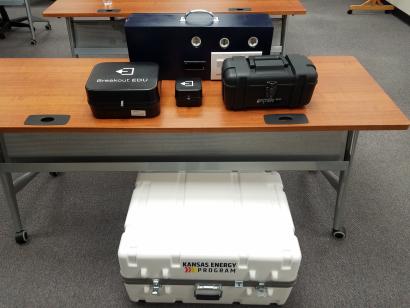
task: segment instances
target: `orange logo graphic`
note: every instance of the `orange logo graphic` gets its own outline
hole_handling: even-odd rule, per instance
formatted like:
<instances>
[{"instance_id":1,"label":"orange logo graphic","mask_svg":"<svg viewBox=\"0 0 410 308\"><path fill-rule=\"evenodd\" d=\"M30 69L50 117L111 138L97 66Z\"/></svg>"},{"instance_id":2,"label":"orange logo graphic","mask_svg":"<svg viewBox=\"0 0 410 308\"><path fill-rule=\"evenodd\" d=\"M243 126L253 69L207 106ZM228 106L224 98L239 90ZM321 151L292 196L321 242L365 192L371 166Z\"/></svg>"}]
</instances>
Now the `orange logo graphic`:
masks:
<instances>
[{"instance_id":1,"label":"orange logo graphic","mask_svg":"<svg viewBox=\"0 0 410 308\"><path fill-rule=\"evenodd\" d=\"M198 272L198 267L192 266L185 266L184 268L184 272L187 273L191 273L189 272L196 273Z\"/></svg>"}]
</instances>

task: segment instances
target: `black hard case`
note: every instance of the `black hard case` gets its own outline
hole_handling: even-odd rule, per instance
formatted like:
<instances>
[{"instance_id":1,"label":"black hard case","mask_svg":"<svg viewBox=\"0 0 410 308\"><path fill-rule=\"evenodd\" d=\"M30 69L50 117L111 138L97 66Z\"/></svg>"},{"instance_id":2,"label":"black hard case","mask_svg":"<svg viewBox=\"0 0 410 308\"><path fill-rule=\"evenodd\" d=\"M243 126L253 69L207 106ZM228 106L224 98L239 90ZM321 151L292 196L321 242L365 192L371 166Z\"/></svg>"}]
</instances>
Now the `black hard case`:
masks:
<instances>
[{"instance_id":1,"label":"black hard case","mask_svg":"<svg viewBox=\"0 0 410 308\"><path fill-rule=\"evenodd\" d=\"M141 118L157 116L160 112L160 99L158 85L158 74L159 68L157 64L146 62L143 63L117 62L98 63L93 69L86 84L86 89L88 101L93 113L96 118Z\"/></svg>"},{"instance_id":2,"label":"black hard case","mask_svg":"<svg viewBox=\"0 0 410 308\"><path fill-rule=\"evenodd\" d=\"M261 56L245 58L246 57L235 57L226 59L223 63L222 68L222 86L223 98L226 108L230 110L238 110L254 108L289 107L300 107L309 103L317 83L318 77L315 66L307 57L300 55L289 55L285 56Z\"/></svg>"},{"instance_id":3,"label":"black hard case","mask_svg":"<svg viewBox=\"0 0 410 308\"><path fill-rule=\"evenodd\" d=\"M202 24L204 16L199 13L192 13L184 24L180 20L185 14L149 14L142 13L130 15L125 24L125 29L130 61L151 61L160 64L160 80L169 79L173 80L184 77L196 77L209 81L211 73L211 52L218 52L261 51L265 55L269 55L272 43L273 29L272 22L268 14L250 14L246 13L234 14L215 14L220 21L209 24ZM219 40L225 37L230 40L230 46L224 49L220 47ZM248 46L249 37L258 37L258 45L253 48ZM201 37L201 45L197 47L192 46L191 39L196 36Z\"/></svg>"}]
</instances>

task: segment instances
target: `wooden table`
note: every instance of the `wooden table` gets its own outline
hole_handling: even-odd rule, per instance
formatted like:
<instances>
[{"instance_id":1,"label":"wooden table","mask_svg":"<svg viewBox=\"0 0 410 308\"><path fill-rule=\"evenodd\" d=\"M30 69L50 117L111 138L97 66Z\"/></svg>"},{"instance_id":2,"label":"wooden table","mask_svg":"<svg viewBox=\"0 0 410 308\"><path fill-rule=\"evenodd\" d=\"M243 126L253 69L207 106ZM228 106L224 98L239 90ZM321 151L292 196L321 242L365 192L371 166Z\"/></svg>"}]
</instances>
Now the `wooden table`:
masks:
<instances>
[{"instance_id":1,"label":"wooden table","mask_svg":"<svg viewBox=\"0 0 410 308\"><path fill-rule=\"evenodd\" d=\"M113 0L112 8L119 9L119 12L97 12L104 8L102 0L57 0L42 13L47 17L65 17L70 41L71 51L73 57L92 55L121 54L126 56L127 53L123 31L123 20L113 20L119 18L125 18L134 13L185 13L193 9L204 9L217 13L236 13L240 12L265 13L272 15L280 15L282 23L281 32L281 50L283 51L285 39L287 16L294 15L306 14L306 10L299 0L195 0L191 1L181 0ZM101 17L107 17L111 20L101 20ZM84 20L85 16L89 20Z\"/></svg>"},{"instance_id":2,"label":"wooden table","mask_svg":"<svg viewBox=\"0 0 410 308\"><path fill-rule=\"evenodd\" d=\"M94 119L87 102L84 86L93 65L103 61L122 61L119 59L0 59L0 115L0 176L7 200L16 228L18 242L22 242L24 231L18 210L15 192L24 187L37 172L52 171L125 171L228 170L248 171L253 170L321 170L337 191L337 197L332 235L344 237L345 232L341 222L341 211L346 185L359 130L406 130L410 124L408 119L355 58L339 56L335 57L310 57L318 69L319 81L311 102L306 108L290 109L274 109L243 111L227 111L223 106L220 81L206 81L203 85L203 106L196 108L176 108L173 81L163 81L161 96L161 115L151 119ZM262 116L274 113L304 113L310 121L306 124L267 125ZM24 124L26 118L33 114L47 115L54 114L70 115L70 120L66 125L34 126ZM35 172L24 175L12 183L11 172ZM338 176L328 170L340 172Z\"/></svg>"}]
</instances>

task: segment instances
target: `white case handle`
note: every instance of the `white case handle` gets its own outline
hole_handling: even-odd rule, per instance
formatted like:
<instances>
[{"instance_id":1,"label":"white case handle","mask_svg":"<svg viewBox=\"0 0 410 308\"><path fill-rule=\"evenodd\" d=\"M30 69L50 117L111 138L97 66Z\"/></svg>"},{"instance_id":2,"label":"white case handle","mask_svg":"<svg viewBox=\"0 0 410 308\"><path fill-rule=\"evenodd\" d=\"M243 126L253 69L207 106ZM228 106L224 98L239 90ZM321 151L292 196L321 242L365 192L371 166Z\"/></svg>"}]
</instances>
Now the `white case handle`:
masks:
<instances>
[{"instance_id":1,"label":"white case handle","mask_svg":"<svg viewBox=\"0 0 410 308\"><path fill-rule=\"evenodd\" d=\"M195 9L190 11L186 13L185 14L185 15L180 18L180 23L186 23L186 19L190 14L195 13L206 13L210 15L212 17L213 23L217 23L219 22L219 18L216 16L215 16L213 12L205 10L206 9Z\"/></svg>"}]
</instances>

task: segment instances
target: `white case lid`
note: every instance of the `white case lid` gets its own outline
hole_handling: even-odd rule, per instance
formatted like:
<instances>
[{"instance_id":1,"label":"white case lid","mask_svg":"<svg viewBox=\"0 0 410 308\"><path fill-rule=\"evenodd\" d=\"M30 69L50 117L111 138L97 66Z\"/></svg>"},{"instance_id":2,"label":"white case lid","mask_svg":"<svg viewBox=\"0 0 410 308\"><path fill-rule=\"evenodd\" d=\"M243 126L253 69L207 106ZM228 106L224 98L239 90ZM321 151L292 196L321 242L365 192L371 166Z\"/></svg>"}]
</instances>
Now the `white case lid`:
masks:
<instances>
[{"instance_id":1,"label":"white case lid","mask_svg":"<svg viewBox=\"0 0 410 308\"><path fill-rule=\"evenodd\" d=\"M177 173L140 173L136 182L136 188L133 193L125 224L125 229L132 225L149 227L153 225L164 226L174 226L180 223L186 228L189 221L193 221L196 229L202 227L207 228L211 225L216 226L220 225L233 230L237 228L254 227L261 228L264 224L270 228L290 229L294 231L294 227L280 175L276 172L266 173L240 173L236 172L226 173L191 173L179 172Z\"/></svg>"}]
</instances>

